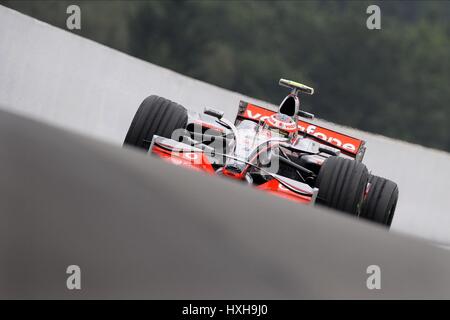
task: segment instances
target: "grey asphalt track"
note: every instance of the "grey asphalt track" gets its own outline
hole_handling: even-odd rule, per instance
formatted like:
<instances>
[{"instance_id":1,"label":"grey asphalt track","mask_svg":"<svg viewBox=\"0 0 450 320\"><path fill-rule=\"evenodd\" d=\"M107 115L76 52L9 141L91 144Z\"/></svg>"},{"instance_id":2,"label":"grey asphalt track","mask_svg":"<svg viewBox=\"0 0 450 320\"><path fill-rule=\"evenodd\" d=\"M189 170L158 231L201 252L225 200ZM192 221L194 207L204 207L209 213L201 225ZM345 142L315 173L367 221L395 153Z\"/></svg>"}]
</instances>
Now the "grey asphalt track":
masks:
<instances>
[{"instance_id":1,"label":"grey asphalt track","mask_svg":"<svg viewBox=\"0 0 450 320\"><path fill-rule=\"evenodd\" d=\"M0 112L0 298L146 298L223 299L384 298L450 298L450 256L447 251L339 214L290 202L224 179L219 179L171 165L137 151L103 143L5 112ZM66 288L66 267L73 264L81 266L81 291L71 291ZM366 286L366 268L373 263L381 267L381 290L368 290Z\"/></svg>"}]
</instances>

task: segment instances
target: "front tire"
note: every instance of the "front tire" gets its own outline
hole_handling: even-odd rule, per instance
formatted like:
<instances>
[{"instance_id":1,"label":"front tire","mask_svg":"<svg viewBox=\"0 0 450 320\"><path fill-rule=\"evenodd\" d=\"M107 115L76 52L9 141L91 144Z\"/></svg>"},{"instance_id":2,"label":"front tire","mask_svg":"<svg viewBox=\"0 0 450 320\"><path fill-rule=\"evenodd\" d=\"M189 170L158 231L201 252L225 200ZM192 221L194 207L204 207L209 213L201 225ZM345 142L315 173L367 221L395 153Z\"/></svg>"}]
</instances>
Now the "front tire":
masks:
<instances>
[{"instance_id":1,"label":"front tire","mask_svg":"<svg viewBox=\"0 0 450 320\"><path fill-rule=\"evenodd\" d=\"M173 132L177 129L185 128L188 120L187 110L183 106L164 98L154 95L148 97L142 102L133 119L124 141L124 145L130 145L148 151L150 146L150 143L154 135L170 138Z\"/></svg>"},{"instance_id":2,"label":"front tire","mask_svg":"<svg viewBox=\"0 0 450 320\"><path fill-rule=\"evenodd\" d=\"M356 161L332 156L325 160L320 169L315 185L319 190L317 198L317 203L322 205L348 213L352 215L359 216L362 206L364 195L369 178L369 174L365 165Z\"/></svg>"},{"instance_id":3,"label":"front tire","mask_svg":"<svg viewBox=\"0 0 450 320\"><path fill-rule=\"evenodd\" d=\"M376 176L371 176L369 180L370 187L366 198L364 202L361 217L380 224L390 227L393 219L398 199L399 193L397 184L387 179Z\"/></svg>"}]
</instances>

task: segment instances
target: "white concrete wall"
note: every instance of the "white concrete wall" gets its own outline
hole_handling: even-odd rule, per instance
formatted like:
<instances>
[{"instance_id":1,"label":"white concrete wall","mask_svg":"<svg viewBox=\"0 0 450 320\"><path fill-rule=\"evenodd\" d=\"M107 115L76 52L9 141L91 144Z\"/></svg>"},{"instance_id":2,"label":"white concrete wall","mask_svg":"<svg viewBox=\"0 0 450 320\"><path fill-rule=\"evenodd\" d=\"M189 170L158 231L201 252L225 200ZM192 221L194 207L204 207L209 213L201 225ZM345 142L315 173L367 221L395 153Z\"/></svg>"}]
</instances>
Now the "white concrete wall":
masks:
<instances>
[{"instance_id":1,"label":"white concrete wall","mask_svg":"<svg viewBox=\"0 0 450 320\"><path fill-rule=\"evenodd\" d=\"M0 106L76 131L115 143L121 143L136 109L141 101L150 94L157 94L181 103L191 110L201 111L205 106L212 106L224 110L229 117L234 116L239 100L248 100L264 105L268 104L201 82L137 59L0 6ZM374 173L390 178L399 184L400 200L392 229L443 243L450 243L450 200L447 195L450 185L450 157L447 153L343 127L342 130L366 140L368 149L365 162ZM276 87L278 79L273 79Z\"/></svg>"}]
</instances>

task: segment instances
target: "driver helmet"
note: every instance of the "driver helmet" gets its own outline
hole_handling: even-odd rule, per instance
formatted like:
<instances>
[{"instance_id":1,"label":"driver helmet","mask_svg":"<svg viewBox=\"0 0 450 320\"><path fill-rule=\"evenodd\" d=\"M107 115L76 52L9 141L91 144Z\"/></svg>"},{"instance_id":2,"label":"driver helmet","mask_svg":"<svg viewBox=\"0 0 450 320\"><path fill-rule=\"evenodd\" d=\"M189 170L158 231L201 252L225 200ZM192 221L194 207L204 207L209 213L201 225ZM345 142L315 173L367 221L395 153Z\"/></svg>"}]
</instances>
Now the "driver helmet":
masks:
<instances>
[{"instance_id":1,"label":"driver helmet","mask_svg":"<svg viewBox=\"0 0 450 320\"><path fill-rule=\"evenodd\" d=\"M297 123L290 116L283 114L279 113L275 113L264 120L264 127L268 129L273 132L277 133L283 137L290 139L294 137L297 132L298 128Z\"/></svg>"}]
</instances>

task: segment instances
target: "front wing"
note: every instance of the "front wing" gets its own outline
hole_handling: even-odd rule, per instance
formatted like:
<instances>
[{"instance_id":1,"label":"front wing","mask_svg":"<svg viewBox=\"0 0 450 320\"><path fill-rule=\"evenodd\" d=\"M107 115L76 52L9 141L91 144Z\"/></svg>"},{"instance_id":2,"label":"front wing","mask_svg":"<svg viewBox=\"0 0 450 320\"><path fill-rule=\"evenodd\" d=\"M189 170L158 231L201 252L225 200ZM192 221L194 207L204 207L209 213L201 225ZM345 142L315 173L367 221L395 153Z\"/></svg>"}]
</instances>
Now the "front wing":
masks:
<instances>
[{"instance_id":1,"label":"front wing","mask_svg":"<svg viewBox=\"0 0 450 320\"><path fill-rule=\"evenodd\" d=\"M211 154L199 148L182 143L166 138L155 135L152 140L149 153L175 165L186 167L198 171L203 171L212 175L217 175L216 168L217 155ZM318 189L312 189L309 185L280 176L274 174L275 178L257 186L255 188L283 198L302 203L313 204L317 196Z\"/></svg>"}]
</instances>

